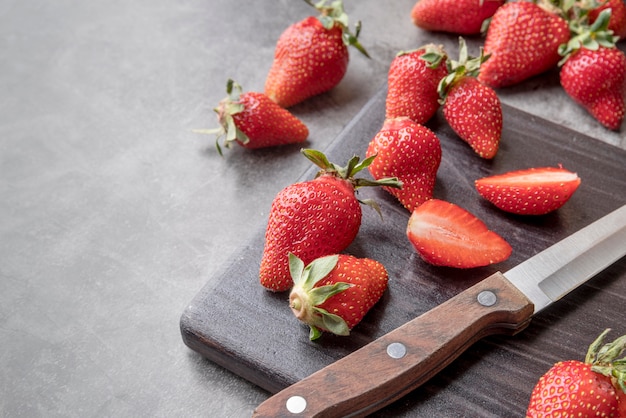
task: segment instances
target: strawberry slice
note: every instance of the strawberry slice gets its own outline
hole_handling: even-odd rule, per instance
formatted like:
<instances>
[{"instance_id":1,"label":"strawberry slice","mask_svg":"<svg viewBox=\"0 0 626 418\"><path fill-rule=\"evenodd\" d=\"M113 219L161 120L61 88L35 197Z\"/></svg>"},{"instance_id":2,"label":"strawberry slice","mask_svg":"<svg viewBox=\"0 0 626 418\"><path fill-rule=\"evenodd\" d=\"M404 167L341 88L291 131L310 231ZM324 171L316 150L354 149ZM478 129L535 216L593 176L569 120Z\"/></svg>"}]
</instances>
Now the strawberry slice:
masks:
<instances>
[{"instance_id":1,"label":"strawberry slice","mask_svg":"<svg viewBox=\"0 0 626 418\"><path fill-rule=\"evenodd\" d=\"M550 167L534 168L512 171L502 174L482 178L475 181L475 186L480 195L502 210L515 214L528 215L542 215L558 209L566 203L578 187L581 181L577 174L569 171L560 167Z\"/></svg>"},{"instance_id":2,"label":"strawberry slice","mask_svg":"<svg viewBox=\"0 0 626 418\"><path fill-rule=\"evenodd\" d=\"M452 203L437 199L431 199L422 204L413 211L408 221L407 232L408 238L420 256L427 262L434 265L461 268L470 268L484 266L500 262L508 258L512 251L511 246L501 237L496 233L488 229L482 221L466 210Z\"/></svg>"}]
</instances>

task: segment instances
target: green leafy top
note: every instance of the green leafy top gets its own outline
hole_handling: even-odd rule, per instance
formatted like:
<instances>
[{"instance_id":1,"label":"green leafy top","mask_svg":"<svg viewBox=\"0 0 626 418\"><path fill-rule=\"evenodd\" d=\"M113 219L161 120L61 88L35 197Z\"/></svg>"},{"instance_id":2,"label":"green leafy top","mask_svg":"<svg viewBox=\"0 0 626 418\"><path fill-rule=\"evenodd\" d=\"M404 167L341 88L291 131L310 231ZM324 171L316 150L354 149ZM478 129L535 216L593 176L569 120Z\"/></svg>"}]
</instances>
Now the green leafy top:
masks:
<instances>
[{"instance_id":1,"label":"green leafy top","mask_svg":"<svg viewBox=\"0 0 626 418\"><path fill-rule=\"evenodd\" d=\"M466 76L473 77L477 77L480 71L480 67L490 56L490 54L485 55L482 46L480 49L480 55L477 57L469 57L467 45L464 39L460 36L459 41L459 60L454 60L448 59L446 63L448 70L448 75L439 82L438 89L440 97L440 103L444 103L450 89L457 81Z\"/></svg>"},{"instance_id":2,"label":"green leafy top","mask_svg":"<svg viewBox=\"0 0 626 418\"><path fill-rule=\"evenodd\" d=\"M559 46L558 52L563 58L559 63L560 66L577 50L584 48L595 51L601 47L613 48L620 37L614 35L612 30L608 29L608 25L611 17L611 9L609 8L601 11L596 19L593 23L589 24L587 15L589 10L585 9L577 9L578 11L574 13L574 17L569 21L570 30L573 35L567 43Z\"/></svg>"},{"instance_id":3,"label":"green leafy top","mask_svg":"<svg viewBox=\"0 0 626 418\"><path fill-rule=\"evenodd\" d=\"M626 350L626 335L621 336L610 343L604 344L604 339L611 329L606 329L590 346L586 355L585 363L592 365L592 370L605 376L610 377L615 387L618 387L626 393L626 356L619 358Z\"/></svg>"}]
</instances>

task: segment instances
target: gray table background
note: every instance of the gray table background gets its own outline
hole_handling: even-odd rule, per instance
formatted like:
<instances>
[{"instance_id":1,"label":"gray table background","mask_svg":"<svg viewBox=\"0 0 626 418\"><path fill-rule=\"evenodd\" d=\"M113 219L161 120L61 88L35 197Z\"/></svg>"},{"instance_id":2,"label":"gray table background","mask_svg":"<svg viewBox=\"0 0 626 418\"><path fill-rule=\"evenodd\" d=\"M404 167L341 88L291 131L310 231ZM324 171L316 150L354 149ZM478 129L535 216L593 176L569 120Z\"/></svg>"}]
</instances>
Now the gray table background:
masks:
<instances>
[{"instance_id":1,"label":"gray table background","mask_svg":"<svg viewBox=\"0 0 626 418\"><path fill-rule=\"evenodd\" d=\"M191 129L215 127L213 107L225 94L225 80L231 76L249 90L262 91L277 37L290 24L311 14L312 9L301 1L192 0L188 1L75 1L0 0L0 369L0 414L4 417L214 416L225 417L249 416L254 407L267 397L267 393L198 356L181 342L179 316L194 296L266 219L271 200L279 190L299 177L310 165L293 147L252 152L238 148L227 151L222 159L214 150L214 138L191 133ZM388 65L397 51L435 42L444 44L452 55L456 54L457 36L426 33L412 25L409 16L413 1L345 0L352 22L363 20L361 40L373 58L369 60L353 51L348 73L336 90L290 109L310 127L309 146L323 150L385 81ZM626 149L625 126L618 133L605 130L562 92L555 72L499 92L501 101ZM476 48L481 39L468 40Z\"/></svg>"}]
</instances>

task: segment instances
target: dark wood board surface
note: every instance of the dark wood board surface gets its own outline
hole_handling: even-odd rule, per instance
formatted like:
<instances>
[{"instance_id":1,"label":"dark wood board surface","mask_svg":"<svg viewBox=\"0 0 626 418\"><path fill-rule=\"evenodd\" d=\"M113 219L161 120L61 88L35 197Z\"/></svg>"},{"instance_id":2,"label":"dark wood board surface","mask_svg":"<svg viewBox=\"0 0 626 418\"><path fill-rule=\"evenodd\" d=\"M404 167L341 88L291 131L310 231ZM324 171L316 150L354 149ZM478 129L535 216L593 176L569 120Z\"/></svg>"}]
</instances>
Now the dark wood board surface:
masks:
<instances>
[{"instance_id":1,"label":"dark wood board surface","mask_svg":"<svg viewBox=\"0 0 626 418\"><path fill-rule=\"evenodd\" d=\"M180 325L183 342L201 355L273 393L307 376L441 303L496 271L503 272L561 239L626 203L626 151L504 105L504 129L500 149L492 161L483 160L453 133L439 113L427 124L441 140L443 155L434 196L458 204L476 215L511 244L514 252L507 261L489 267L465 270L429 266L419 258L406 238L405 231L409 213L392 197L381 189L360 188L358 198L375 198L382 207L383 219L372 209L363 206L363 222L357 238L345 252L361 257L373 258L383 263L389 272L389 289L381 300L348 337L337 337L326 334L316 342L308 341L308 329L295 319L287 304L287 293L274 294L263 289L258 282L258 271L263 248L265 225L260 225L258 232L198 294L181 315ZM626 333L626 257L616 263L563 299L537 315L526 330L514 337L488 337L475 344L427 384L379 412L375 416L523 416L532 388L540 376L555 362L562 359L582 359L590 342L605 328L613 328L612 337ZM473 186L474 179L511 170L560 164L579 175L583 182L569 202L555 213L537 217L525 217L506 214L479 197ZM368 143L383 124L385 92L384 86L325 151L331 160L342 165L355 154L363 158ZM295 181L311 179L316 171L313 167Z\"/></svg>"}]
</instances>

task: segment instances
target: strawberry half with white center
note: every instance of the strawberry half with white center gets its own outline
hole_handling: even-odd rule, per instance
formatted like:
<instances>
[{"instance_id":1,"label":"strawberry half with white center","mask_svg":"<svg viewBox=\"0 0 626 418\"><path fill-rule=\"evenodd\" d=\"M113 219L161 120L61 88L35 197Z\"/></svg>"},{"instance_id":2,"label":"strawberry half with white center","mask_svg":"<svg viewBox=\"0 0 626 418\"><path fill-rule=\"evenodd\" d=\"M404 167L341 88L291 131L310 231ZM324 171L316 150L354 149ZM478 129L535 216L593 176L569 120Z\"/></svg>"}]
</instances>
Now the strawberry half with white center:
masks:
<instances>
[{"instance_id":1,"label":"strawberry half with white center","mask_svg":"<svg viewBox=\"0 0 626 418\"><path fill-rule=\"evenodd\" d=\"M265 237L265 244L260 267L260 283L270 291L285 291L291 288L293 284L288 267L288 254L293 253L307 263L322 256L340 253L354 240L360 227L362 215L360 203L368 204L378 209L374 201L356 199L355 192L359 187L374 186L402 187L397 179L387 178L374 181L363 178L355 178L356 174L370 165L374 158L368 158L360 162L356 156L349 160L347 166L341 167L329 162L325 155L317 150L302 150L304 155L321 168L315 179L293 184L280 191L272 202Z\"/></svg>"},{"instance_id":2,"label":"strawberry half with white center","mask_svg":"<svg viewBox=\"0 0 626 418\"><path fill-rule=\"evenodd\" d=\"M626 357L619 358L626 349L626 336L622 336L610 343L603 345L604 338L610 330L606 329L590 346L584 362L576 360L571 360L559 362L552 366L539 380L532 392L526 414L527 418L554 417L626 417Z\"/></svg>"},{"instance_id":3,"label":"strawberry half with white center","mask_svg":"<svg viewBox=\"0 0 626 418\"><path fill-rule=\"evenodd\" d=\"M551 212L560 208L569 200L580 184L581 180L576 173L571 172L561 167L542 167L511 171L503 174L485 177L475 181L475 186L479 194L500 209L510 213L525 215L541 215Z\"/></svg>"},{"instance_id":4,"label":"strawberry half with white center","mask_svg":"<svg viewBox=\"0 0 626 418\"><path fill-rule=\"evenodd\" d=\"M398 199L402 205L410 211L432 197L436 181L436 174L440 165L442 153L439 139L430 129L405 117L386 119L381 129L370 142L366 153L367 157L376 157L368 168L374 179L380 179L388 177L397 177L403 184L401 189L383 186L383 189L390 193Z\"/></svg>"},{"instance_id":5,"label":"strawberry half with white center","mask_svg":"<svg viewBox=\"0 0 626 418\"><path fill-rule=\"evenodd\" d=\"M305 267L304 261L289 253L289 263L294 285L290 293L289 304L295 316L310 327L310 340L316 340L325 331L344 336L349 334L350 330L360 322L368 311L379 301L387 287L388 281L388 273L382 264L374 260L341 254L318 258Z\"/></svg>"},{"instance_id":6,"label":"strawberry half with white center","mask_svg":"<svg viewBox=\"0 0 626 418\"><path fill-rule=\"evenodd\" d=\"M512 252L511 246L498 234L488 229L486 225L478 218L458 205L438 199L431 199L416 208L410 216L407 227L407 235L409 240L422 259L433 265L460 268L469 268L485 266L506 260Z\"/></svg>"},{"instance_id":7,"label":"strawberry half with white center","mask_svg":"<svg viewBox=\"0 0 626 418\"><path fill-rule=\"evenodd\" d=\"M447 63L449 75L442 79L437 88L443 104L443 115L450 126L462 140L468 143L479 156L486 159L492 159L497 153L501 137L503 121L501 103L494 89L482 83L476 78L479 73L481 65L490 57L484 55L481 48L480 56L475 58L469 57L465 41L460 37L459 61L448 60Z\"/></svg>"},{"instance_id":8,"label":"strawberry half with white center","mask_svg":"<svg viewBox=\"0 0 626 418\"><path fill-rule=\"evenodd\" d=\"M230 148L234 142L247 149L253 149L304 142L310 134L305 124L287 110L280 107L263 93L253 92L242 93L242 89L240 85L229 79L227 83L227 95L214 110L218 115L219 128L193 131L197 133L217 135L216 144L219 153L223 154L219 142L220 138L225 135L224 148Z\"/></svg>"},{"instance_id":9,"label":"strawberry half with white center","mask_svg":"<svg viewBox=\"0 0 626 418\"><path fill-rule=\"evenodd\" d=\"M440 80L448 74L445 62L447 57L442 47L433 44L429 44L415 50L399 52L391 62L387 78L386 118L408 117L417 123L424 124L436 113L439 107L439 95L437 89Z\"/></svg>"},{"instance_id":10,"label":"strawberry half with white center","mask_svg":"<svg viewBox=\"0 0 626 418\"><path fill-rule=\"evenodd\" d=\"M348 29L348 17L344 10L341 0L334 1L326 7L326 0L322 0L316 4L306 1L321 12L320 17L310 16L290 26L282 33L277 42L273 62L265 81L265 93L282 107L289 107L301 102L308 98L325 92L336 86L343 78L347 70L349 59L348 46L353 46L363 54L369 57L366 51L357 40L360 30L360 21L356 27L356 31L353 35Z\"/></svg>"}]
</instances>

